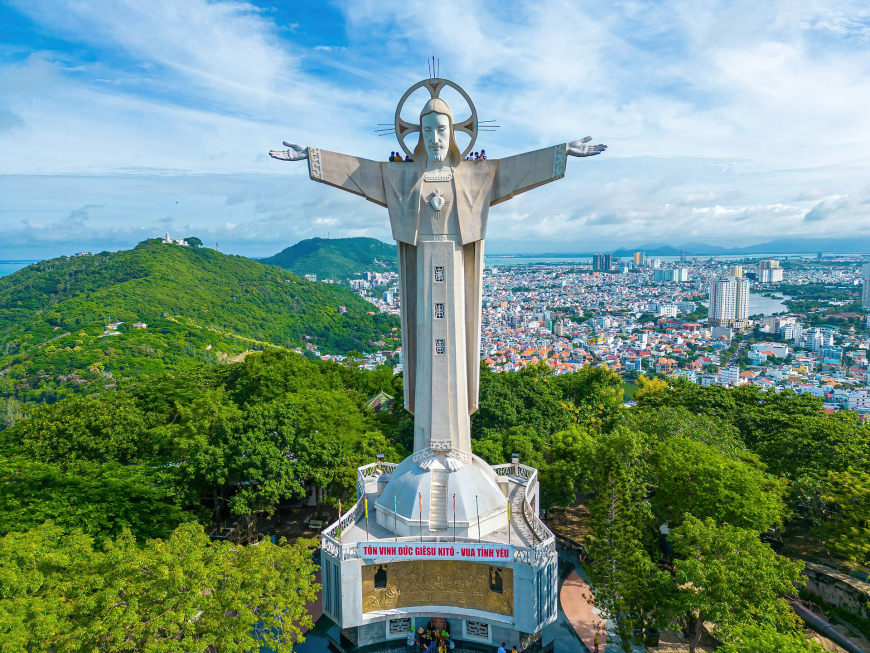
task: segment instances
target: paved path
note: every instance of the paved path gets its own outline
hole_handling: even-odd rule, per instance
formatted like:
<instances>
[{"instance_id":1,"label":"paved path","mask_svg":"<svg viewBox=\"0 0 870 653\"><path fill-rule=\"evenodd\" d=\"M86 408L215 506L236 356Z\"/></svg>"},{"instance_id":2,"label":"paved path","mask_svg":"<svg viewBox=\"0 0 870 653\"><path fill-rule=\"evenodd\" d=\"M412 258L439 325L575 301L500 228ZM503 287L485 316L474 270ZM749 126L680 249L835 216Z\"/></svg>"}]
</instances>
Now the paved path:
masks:
<instances>
[{"instance_id":1,"label":"paved path","mask_svg":"<svg viewBox=\"0 0 870 653\"><path fill-rule=\"evenodd\" d=\"M583 595L590 595L589 585L573 570L563 583L560 595L560 600L563 611L577 634L590 651L594 650L593 644L596 626L599 630L599 652L603 652L605 648L605 621L593 613L592 607Z\"/></svg>"}]
</instances>

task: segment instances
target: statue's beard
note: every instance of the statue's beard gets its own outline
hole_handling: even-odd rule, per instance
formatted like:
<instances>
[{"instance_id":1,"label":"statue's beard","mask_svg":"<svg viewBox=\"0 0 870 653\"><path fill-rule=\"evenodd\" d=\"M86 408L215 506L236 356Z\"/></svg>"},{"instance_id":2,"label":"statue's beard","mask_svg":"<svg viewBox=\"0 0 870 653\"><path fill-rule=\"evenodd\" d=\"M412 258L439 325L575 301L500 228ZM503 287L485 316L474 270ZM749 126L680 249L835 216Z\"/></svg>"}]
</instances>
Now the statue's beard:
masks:
<instances>
[{"instance_id":1,"label":"statue's beard","mask_svg":"<svg viewBox=\"0 0 870 653\"><path fill-rule=\"evenodd\" d=\"M432 154L431 158L435 162L441 162L445 160L446 156L446 152L443 148L434 147L430 150Z\"/></svg>"}]
</instances>

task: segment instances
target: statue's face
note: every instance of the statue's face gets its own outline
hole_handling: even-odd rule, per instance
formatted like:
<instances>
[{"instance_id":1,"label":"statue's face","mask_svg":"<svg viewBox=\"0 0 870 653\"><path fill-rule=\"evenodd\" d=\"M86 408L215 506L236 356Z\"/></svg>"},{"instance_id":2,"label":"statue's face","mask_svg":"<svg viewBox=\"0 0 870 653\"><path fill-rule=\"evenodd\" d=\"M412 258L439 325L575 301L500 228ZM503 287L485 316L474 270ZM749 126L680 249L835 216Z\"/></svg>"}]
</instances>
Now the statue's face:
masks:
<instances>
[{"instance_id":1,"label":"statue's face","mask_svg":"<svg viewBox=\"0 0 870 653\"><path fill-rule=\"evenodd\" d=\"M425 146L428 156L431 161L440 162L445 161L448 156L450 137L450 126L448 116L436 113L431 113L422 117L421 127Z\"/></svg>"}]
</instances>

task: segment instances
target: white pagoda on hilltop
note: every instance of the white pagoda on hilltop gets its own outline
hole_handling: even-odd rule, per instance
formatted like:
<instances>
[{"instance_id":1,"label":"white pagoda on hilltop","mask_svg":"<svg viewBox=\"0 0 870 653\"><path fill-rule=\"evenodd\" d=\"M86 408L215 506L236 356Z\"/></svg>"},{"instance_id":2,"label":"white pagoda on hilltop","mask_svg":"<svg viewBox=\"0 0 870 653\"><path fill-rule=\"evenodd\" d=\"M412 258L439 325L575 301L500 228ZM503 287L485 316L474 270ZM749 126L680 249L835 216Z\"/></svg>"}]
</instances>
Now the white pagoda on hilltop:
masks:
<instances>
[{"instance_id":1,"label":"white pagoda on hilltop","mask_svg":"<svg viewBox=\"0 0 870 653\"><path fill-rule=\"evenodd\" d=\"M358 647L382 648L392 640L404 640L408 631L435 623L447 629L455 640L486 645L505 643L523 650L538 643L542 629L558 615L556 538L539 519L540 493L536 470L518 462L492 466L471 453L470 416L478 409L483 254L489 207L564 176L568 155L584 157L601 153L606 145L587 145L591 137L499 160L464 160L475 144L479 128L475 106L462 88L445 78L428 78L409 88L396 109L394 128L402 148L411 160L379 162L285 142L289 149L269 152L274 158L287 161L308 160L310 178L358 195L387 208L399 254L405 409L414 414L414 452L400 463L377 462L358 469L357 505L322 532L322 609L341 629L332 641L342 650ZM401 119L403 104L419 88L430 92L416 125ZM450 86L467 102L471 116L457 123L440 93ZM457 130L471 137L469 145L460 153L455 136ZM407 134L419 133L413 153L405 144Z\"/></svg>"}]
</instances>

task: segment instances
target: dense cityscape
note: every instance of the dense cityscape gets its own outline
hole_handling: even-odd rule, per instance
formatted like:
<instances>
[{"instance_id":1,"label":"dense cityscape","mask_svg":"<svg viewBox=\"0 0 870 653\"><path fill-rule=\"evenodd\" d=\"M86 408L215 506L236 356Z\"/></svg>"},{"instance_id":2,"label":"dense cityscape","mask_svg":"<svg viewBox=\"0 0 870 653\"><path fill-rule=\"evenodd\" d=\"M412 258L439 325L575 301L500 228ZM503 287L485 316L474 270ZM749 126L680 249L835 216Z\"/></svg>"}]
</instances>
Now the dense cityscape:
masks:
<instances>
[{"instance_id":1,"label":"dense cityscape","mask_svg":"<svg viewBox=\"0 0 870 653\"><path fill-rule=\"evenodd\" d=\"M785 388L823 398L828 410L848 409L870 413L868 357L870 317L866 312L870 290L870 266L863 257L823 256L774 259L716 260L712 258L662 261L637 252L631 261L616 261L608 254L596 255L591 262L516 264L512 258L504 265L490 265L484 269L483 324L481 338L481 359L495 372L513 372L545 360L556 375L575 372L583 367L603 365L621 374L630 385L639 375L678 377L703 385L735 386L749 384L779 392ZM400 298L397 274L369 272L347 282L381 311L398 315ZM391 360L397 373L401 368L401 351L384 350L366 355L366 364L372 367ZM788 310L791 302L801 310Z\"/></svg>"}]
</instances>

